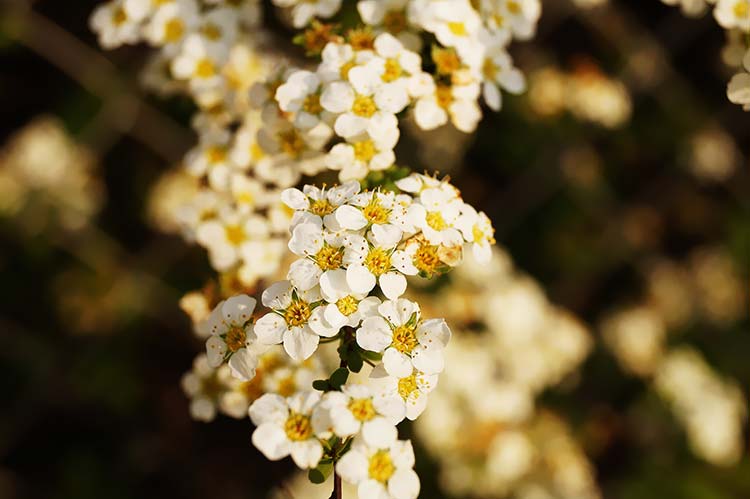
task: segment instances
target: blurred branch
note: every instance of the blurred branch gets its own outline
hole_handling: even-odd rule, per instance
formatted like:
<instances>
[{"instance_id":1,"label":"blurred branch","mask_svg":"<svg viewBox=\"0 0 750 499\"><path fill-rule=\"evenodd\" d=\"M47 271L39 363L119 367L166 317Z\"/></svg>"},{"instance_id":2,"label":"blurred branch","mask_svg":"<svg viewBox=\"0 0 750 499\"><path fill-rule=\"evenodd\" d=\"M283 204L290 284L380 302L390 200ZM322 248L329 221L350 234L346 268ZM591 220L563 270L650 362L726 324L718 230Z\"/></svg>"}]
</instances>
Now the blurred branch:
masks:
<instances>
[{"instance_id":1,"label":"blurred branch","mask_svg":"<svg viewBox=\"0 0 750 499\"><path fill-rule=\"evenodd\" d=\"M109 60L45 17L33 11L26 2L13 2L5 4L0 12L0 28L7 36L28 48L51 63L104 103L98 120L120 133L128 134L154 151L169 163L177 162L193 142L192 137L182 126L140 98L137 93L125 83Z\"/></svg>"}]
</instances>

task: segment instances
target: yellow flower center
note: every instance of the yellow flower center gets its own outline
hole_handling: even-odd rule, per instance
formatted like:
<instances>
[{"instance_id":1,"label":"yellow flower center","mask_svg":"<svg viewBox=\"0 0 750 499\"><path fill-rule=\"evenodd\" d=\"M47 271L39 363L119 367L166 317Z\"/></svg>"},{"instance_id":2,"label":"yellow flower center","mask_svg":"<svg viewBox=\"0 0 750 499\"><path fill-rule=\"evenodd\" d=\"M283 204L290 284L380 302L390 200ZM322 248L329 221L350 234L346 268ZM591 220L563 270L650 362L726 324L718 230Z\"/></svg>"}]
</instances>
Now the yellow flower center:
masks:
<instances>
[{"instance_id":1,"label":"yellow flower center","mask_svg":"<svg viewBox=\"0 0 750 499\"><path fill-rule=\"evenodd\" d=\"M314 257L316 263L323 271L337 269L341 267L343 259L343 248L336 248L325 244Z\"/></svg>"},{"instance_id":2,"label":"yellow flower center","mask_svg":"<svg viewBox=\"0 0 750 499\"><path fill-rule=\"evenodd\" d=\"M253 206L255 203L255 197L248 191L237 194L235 198L238 204L249 206Z\"/></svg>"},{"instance_id":3,"label":"yellow flower center","mask_svg":"<svg viewBox=\"0 0 750 499\"><path fill-rule=\"evenodd\" d=\"M482 70L483 76L484 74L485 79L489 80L494 81L499 71L499 67L495 65L491 58L486 58L483 64Z\"/></svg>"},{"instance_id":4,"label":"yellow flower center","mask_svg":"<svg viewBox=\"0 0 750 499\"><path fill-rule=\"evenodd\" d=\"M212 164L222 163L226 158L227 152L225 148L218 146L210 146L205 150L205 154L208 162Z\"/></svg>"},{"instance_id":5,"label":"yellow flower center","mask_svg":"<svg viewBox=\"0 0 750 499\"><path fill-rule=\"evenodd\" d=\"M327 199L323 198L318 200L312 201L310 203L309 211L314 214L322 217L323 216L330 214L334 211L334 207Z\"/></svg>"},{"instance_id":6,"label":"yellow flower center","mask_svg":"<svg viewBox=\"0 0 750 499\"><path fill-rule=\"evenodd\" d=\"M383 224L387 222L391 211L381 205L379 198L374 194L370 201L363 209L363 214L370 224Z\"/></svg>"},{"instance_id":7,"label":"yellow flower center","mask_svg":"<svg viewBox=\"0 0 750 499\"><path fill-rule=\"evenodd\" d=\"M349 43L355 51L368 50L372 50L374 47L374 35L371 29L367 27L356 29L350 29L347 33L347 38ZM314 3L317 0L313 0Z\"/></svg>"},{"instance_id":8,"label":"yellow flower center","mask_svg":"<svg viewBox=\"0 0 750 499\"><path fill-rule=\"evenodd\" d=\"M302 441L310 439L312 437L313 433L310 417L302 414L291 412L286 421L284 427L285 432L290 441Z\"/></svg>"},{"instance_id":9,"label":"yellow flower center","mask_svg":"<svg viewBox=\"0 0 750 499\"><path fill-rule=\"evenodd\" d=\"M290 130L279 133L278 136L281 148L285 153L294 158L298 157L305 147L305 143L301 136L294 128Z\"/></svg>"},{"instance_id":10,"label":"yellow flower center","mask_svg":"<svg viewBox=\"0 0 750 499\"><path fill-rule=\"evenodd\" d=\"M519 3L513 0L511 0L507 2L506 7L507 5L507 10L512 14L517 15L521 13L522 9Z\"/></svg>"},{"instance_id":11,"label":"yellow flower center","mask_svg":"<svg viewBox=\"0 0 750 499\"><path fill-rule=\"evenodd\" d=\"M495 23L498 28L503 27L505 20L504 16L503 16L499 14L494 14L492 17Z\"/></svg>"},{"instance_id":12,"label":"yellow flower center","mask_svg":"<svg viewBox=\"0 0 750 499\"><path fill-rule=\"evenodd\" d=\"M447 25L451 33L457 36L467 36L468 32L467 32L465 24L461 22L448 22Z\"/></svg>"},{"instance_id":13,"label":"yellow flower center","mask_svg":"<svg viewBox=\"0 0 750 499\"><path fill-rule=\"evenodd\" d=\"M216 70L214 64L211 60L207 58L203 58L195 65L194 75L199 78L209 78L215 76Z\"/></svg>"},{"instance_id":14,"label":"yellow flower center","mask_svg":"<svg viewBox=\"0 0 750 499\"><path fill-rule=\"evenodd\" d=\"M750 6L746 0L742 0L735 3L733 7L733 12L735 17L743 19L748 17L750 13Z\"/></svg>"},{"instance_id":15,"label":"yellow flower center","mask_svg":"<svg viewBox=\"0 0 750 499\"><path fill-rule=\"evenodd\" d=\"M237 246L246 240L247 236L245 232L244 227L240 225L233 224L225 226L225 232L226 238L232 245Z\"/></svg>"},{"instance_id":16,"label":"yellow flower center","mask_svg":"<svg viewBox=\"0 0 750 499\"><path fill-rule=\"evenodd\" d=\"M380 276L390 270L391 266L390 254L381 248L373 248L366 257L364 263L365 267L375 276Z\"/></svg>"},{"instance_id":17,"label":"yellow flower center","mask_svg":"<svg viewBox=\"0 0 750 499\"><path fill-rule=\"evenodd\" d=\"M247 339L245 330L241 327L237 326L232 326L227 332L224 339L226 344L229 351L233 353L246 346L246 341Z\"/></svg>"},{"instance_id":18,"label":"yellow flower center","mask_svg":"<svg viewBox=\"0 0 750 499\"><path fill-rule=\"evenodd\" d=\"M393 34L397 34L405 30L407 25L407 20L405 15L403 11L390 11L385 14L382 22L387 31Z\"/></svg>"},{"instance_id":19,"label":"yellow flower center","mask_svg":"<svg viewBox=\"0 0 750 499\"><path fill-rule=\"evenodd\" d=\"M368 139L356 142L351 145L353 146L355 159L367 163L372 159L376 153L376 149L374 144L372 140Z\"/></svg>"},{"instance_id":20,"label":"yellow flower center","mask_svg":"<svg viewBox=\"0 0 750 499\"><path fill-rule=\"evenodd\" d=\"M399 379L398 386L398 392L402 399L407 400L412 393L418 389L416 374L413 374L407 377Z\"/></svg>"},{"instance_id":21,"label":"yellow flower center","mask_svg":"<svg viewBox=\"0 0 750 499\"><path fill-rule=\"evenodd\" d=\"M442 48L434 47L431 54L432 58L436 65L438 72L442 74L451 74L461 68L461 62L455 50L451 48Z\"/></svg>"},{"instance_id":22,"label":"yellow flower center","mask_svg":"<svg viewBox=\"0 0 750 499\"><path fill-rule=\"evenodd\" d=\"M207 23L201 28L201 32L204 36L210 40L215 41L221 38L221 31L218 26L212 23Z\"/></svg>"},{"instance_id":23,"label":"yellow flower center","mask_svg":"<svg viewBox=\"0 0 750 499\"><path fill-rule=\"evenodd\" d=\"M445 230L448 226L444 219L439 211L432 212L428 212L426 216L426 221L429 227L437 231Z\"/></svg>"},{"instance_id":24,"label":"yellow flower center","mask_svg":"<svg viewBox=\"0 0 750 499\"><path fill-rule=\"evenodd\" d=\"M320 114L323 110L322 106L320 103L320 96L317 94L311 94L306 97L302 106L304 111L311 114Z\"/></svg>"},{"instance_id":25,"label":"yellow flower center","mask_svg":"<svg viewBox=\"0 0 750 499\"><path fill-rule=\"evenodd\" d=\"M438 85L436 89L436 98L438 105L444 109L448 109L453 101L453 96L451 87L447 85Z\"/></svg>"},{"instance_id":26,"label":"yellow flower center","mask_svg":"<svg viewBox=\"0 0 750 499\"><path fill-rule=\"evenodd\" d=\"M348 403L348 408L352 413L355 418L359 421L364 422L372 420L377 415L371 399L353 399Z\"/></svg>"},{"instance_id":27,"label":"yellow flower center","mask_svg":"<svg viewBox=\"0 0 750 499\"><path fill-rule=\"evenodd\" d=\"M265 152L263 150L257 142L253 142L250 146L249 151L250 149L250 156L253 160L257 161L261 159L265 156Z\"/></svg>"},{"instance_id":28,"label":"yellow flower center","mask_svg":"<svg viewBox=\"0 0 750 499\"><path fill-rule=\"evenodd\" d=\"M113 25L118 26L122 25L126 22L128 18L126 13L122 7L116 7L112 13L111 21Z\"/></svg>"},{"instance_id":29,"label":"yellow flower center","mask_svg":"<svg viewBox=\"0 0 750 499\"><path fill-rule=\"evenodd\" d=\"M438 254L438 247L427 244L421 244L419 248L414 254L413 263L418 270L424 272L429 275L436 273L438 268L441 264Z\"/></svg>"},{"instance_id":30,"label":"yellow flower center","mask_svg":"<svg viewBox=\"0 0 750 499\"><path fill-rule=\"evenodd\" d=\"M395 471L395 467L393 464L388 451L382 450L372 455L369 459L368 473L370 478L382 483L386 483L388 481Z\"/></svg>"},{"instance_id":31,"label":"yellow flower center","mask_svg":"<svg viewBox=\"0 0 750 499\"><path fill-rule=\"evenodd\" d=\"M262 376L256 374L256 377L249 381L244 382L239 385L238 390L243 394L251 401L255 400L264 394L261 384Z\"/></svg>"},{"instance_id":32,"label":"yellow flower center","mask_svg":"<svg viewBox=\"0 0 750 499\"><path fill-rule=\"evenodd\" d=\"M357 95L352 105L352 112L358 116L368 118L374 115L377 110L377 107L372 97L368 96L361 95Z\"/></svg>"},{"instance_id":33,"label":"yellow flower center","mask_svg":"<svg viewBox=\"0 0 750 499\"><path fill-rule=\"evenodd\" d=\"M352 59L343 64L340 69L340 75L343 80L348 80L348 74L351 69L356 65L355 61Z\"/></svg>"},{"instance_id":34,"label":"yellow flower center","mask_svg":"<svg viewBox=\"0 0 750 499\"><path fill-rule=\"evenodd\" d=\"M308 320L311 314L311 310L308 303L301 300L294 300L286 310L284 316L286 322L288 326L293 327L304 325Z\"/></svg>"},{"instance_id":35,"label":"yellow flower center","mask_svg":"<svg viewBox=\"0 0 750 499\"><path fill-rule=\"evenodd\" d=\"M166 41L171 43L179 41L183 37L184 31L184 24L181 19L177 18L173 18L165 23L164 28L164 37Z\"/></svg>"},{"instance_id":36,"label":"yellow flower center","mask_svg":"<svg viewBox=\"0 0 750 499\"><path fill-rule=\"evenodd\" d=\"M386 60L384 67L384 72L381 78L384 82L391 82L396 80L400 78L403 74L403 70L398 60L390 58Z\"/></svg>"},{"instance_id":37,"label":"yellow flower center","mask_svg":"<svg viewBox=\"0 0 750 499\"><path fill-rule=\"evenodd\" d=\"M277 393L284 397L288 397L294 394L297 390L297 386L293 374L284 378L279 381Z\"/></svg>"},{"instance_id":38,"label":"yellow flower center","mask_svg":"<svg viewBox=\"0 0 750 499\"><path fill-rule=\"evenodd\" d=\"M393 347L397 349L399 352L409 354L419 344L416 335L416 326L411 326L403 325L396 328L393 332Z\"/></svg>"},{"instance_id":39,"label":"yellow flower center","mask_svg":"<svg viewBox=\"0 0 750 499\"><path fill-rule=\"evenodd\" d=\"M335 303L338 309L344 316L349 316L357 311L359 303L357 299L350 295L340 299Z\"/></svg>"}]
</instances>

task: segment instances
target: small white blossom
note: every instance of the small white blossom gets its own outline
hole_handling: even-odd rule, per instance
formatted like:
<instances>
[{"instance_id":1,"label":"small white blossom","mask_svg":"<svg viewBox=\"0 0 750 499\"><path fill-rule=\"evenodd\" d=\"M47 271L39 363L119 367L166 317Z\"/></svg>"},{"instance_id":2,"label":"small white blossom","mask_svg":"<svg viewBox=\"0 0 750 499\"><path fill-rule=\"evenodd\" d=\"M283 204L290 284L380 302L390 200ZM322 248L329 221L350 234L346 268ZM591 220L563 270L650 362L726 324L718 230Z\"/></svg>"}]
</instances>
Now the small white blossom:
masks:
<instances>
[{"instance_id":1,"label":"small white blossom","mask_svg":"<svg viewBox=\"0 0 750 499\"><path fill-rule=\"evenodd\" d=\"M275 394L265 394L253 403L249 409L249 414L252 421L257 427L252 436L252 443L270 460L279 460L290 455L297 466L304 469L316 467L323 455L323 447L316 435L317 433L312 415L313 410L320 399L320 394L316 392L301 392L288 398Z\"/></svg>"},{"instance_id":2,"label":"small white blossom","mask_svg":"<svg viewBox=\"0 0 750 499\"><path fill-rule=\"evenodd\" d=\"M414 369L430 374L436 374L442 371L444 366L443 351L452 333L443 319L421 320L419 307L416 303L405 299L384 301L378 308L379 316L365 318L356 334L357 343L364 349L383 353L383 365L387 373L400 378L409 376Z\"/></svg>"},{"instance_id":3,"label":"small white blossom","mask_svg":"<svg viewBox=\"0 0 750 499\"><path fill-rule=\"evenodd\" d=\"M374 447L361 440L355 440L350 451L343 456L336 465L336 471L345 481L359 485L357 490L359 499L416 499L419 494L420 486L419 478L413 469L415 459L411 442L398 440L394 440L385 445Z\"/></svg>"}]
</instances>

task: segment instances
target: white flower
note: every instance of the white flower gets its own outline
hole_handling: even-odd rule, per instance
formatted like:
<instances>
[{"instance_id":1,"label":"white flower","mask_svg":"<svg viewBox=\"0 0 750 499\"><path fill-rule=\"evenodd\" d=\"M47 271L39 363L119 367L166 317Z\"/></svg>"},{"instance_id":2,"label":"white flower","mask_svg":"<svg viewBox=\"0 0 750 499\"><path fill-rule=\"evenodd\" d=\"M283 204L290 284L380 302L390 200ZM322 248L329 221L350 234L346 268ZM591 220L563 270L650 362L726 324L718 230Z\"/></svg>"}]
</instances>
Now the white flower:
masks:
<instances>
[{"instance_id":1,"label":"white flower","mask_svg":"<svg viewBox=\"0 0 750 499\"><path fill-rule=\"evenodd\" d=\"M727 89L727 96L730 101L736 104L742 105L745 110L750 110L750 73L742 72L734 75L728 84Z\"/></svg>"},{"instance_id":2,"label":"white flower","mask_svg":"<svg viewBox=\"0 0 750 499\"><path fill-rule=\"evenodd\" d=\"M191 399L189 409L191 417L198 421L209 422L215 419L220 396L228 389L226 381L229 376L219 374L220 370L228 371L228 367L224 366L218 370L213 369L209 364L206 354L200 354L194 360L192 369L181 377L181 386L186 395Z\"/></svg>"},{"instance_id":3,"label":"white flower","mask_svg":"<svg viewBox=\"0 0 750 499\"><path fill-rule=\"evenodd\" d=\"M397 438L397 431L394 424L403 418L403 409L397 404L382 404L378 406L374 397L374 393L369 386L354 384L347 384L341 387L341 391L331 391L324 395L325 405L334 435L344 438L360 434L366 443L373 446L387 446Z\"/></svg>"},{"instance_id":4,"label":"white flower","mask_svg":"<svg viewBox=\"0 0 750 499\"><path fill-rule=\"evenodd\" d=\"M287 77L286 82L278 87L275 96L281 110L294 114L294 125L301 129L309 129L319 124L322 119L330 119L320 103L321 81L317 74L303 69L292 73Z\"/></svg>"},{"instance_id":5,"label":"white flower","mask_svg":"<svg viewBox=\"0 0 750 499\"><path fill-rule=\"evenodd\" d=\"M244 381L248 381L254 377L258 361L258 355L268 349L263 345L259 345L251 323L251 316L256 304L256 300L246 295L237 295L219 303L214 309L209 317L207 326L211 334L206 343L209 366L216 368L227 360L233 376Z\"/></svg>"},{"instance_id":6,"label":"white flower","mask_svg":"<svg viewBox=\"0 0 750 499\"><path fill-rule=\"evenodd\" d=\"M100 5L95 9L90 19L91 30L97 33L99 42L102 47L109 49L115 48L121 45L135 43L139 40L140 32L137 20L128 15L121 0L114 0Z\"/></svg>"},{"instance_id":7,"label":"white flower","mask_svg":"<svg viewBox=\"0 0 750 499\"><path fill-rule=\"evenodd\" d=\"M343 264L344 249L342 240L326 230L318 223L311 222L300 224L294 227L288 248L295 254L304 257L292 264L287 277L296 288L303 290L311 289L318 284L323 274L341 268Z\"/></svg>"},{"instance_id":8,"label":"white flower","mask_svg":"<svg viewBox=\"0 0 750 499\"><path fill-rule=\"evenodd\" d=\"M391 92L398 93L398 97L393 97L399 101L408 100L408 88L411 82L426 74L421 70L421 57L416 53L405 48L401 42L393 36L387 33L383 33L374 40L374 48L377 56L367 62L367 66L371 67L380 76L383 86L388 87Z\"/></svg>"},{"instance_id":9,"label":"white flower","mask_svg":"<svg viewBox=\"0 0 750 499\"><path fill-rule=\"evenodd\" d=\"M414 194L420 194L424 189L439 187L442 185L446 188L453 188L453 189L457 197L459 194L457 189L456 189L446 182L433 177L422 174L413 173L408 176L395 182L396 186L402 191Z\"/></svg>"},{"instance_id":10,"label":"white flower","mask_svg":"<svg viewBox=\"0 0 750 499\"><path fill-rule=\"evenodd\" d=\"M408 96L405 90L397 86L384 85L377 70L374 66L366 65L353 67L348 73L349 82L333 82L328 85L321 96L321 104L326 110L339 115L334 124L334 129L337 135L346 138L362 134L366 132L371 136L378 136L384 125L390 128L397 128L398 124L394 114L403 110L408 103Z\"/></svg>"},{"instance_id":11,"label":"white flower","mask_svg":"<svg viewBox=\"0 0 750 499\"><path fill-rule=\"evenodd\" d=\"M238 277L244 285L249 286L256 284L259 279L274 276L278 272L281 262L285 255L284 249L285 245L283 240L279 238L269 239L249 240L240 247L240 254L242 263L238 270Z\"/></svg>"},{"instance_id":12,"label":"white flower","mask_svg":"<svg viewBox=\"0 0 750 499\"><path fill-rule=\"evenodd\" d=\"M251 112L246 115L246 119L240 128L236 131L230 154L230 158L235 165L242 169L247 170L258 164L267 155L258 142L257 135L261 125L260 119L257 112Z\"/></svg>"},{"instance_id":13,"label":"white flower","mask_svg":"<svg viewBox=\"0 0 750 499\"><path fill-rule=\"evenodd\" d=\"M368 133L347 138L347 142L334 145L326 157L326 165L333 170L339 170L339 180L344 181L365 178L370 171L378 171L387 169L395 163L395 155L393 150L399 138L399 129L391 126L378 127L384 131L372 138Z\"/></svg>"},{"instance_id":14,"label":"white flower","mask_svg":"<svg viewBox=\"0 0 750 499\"><path fill-rule=\"evenodd\" d=\"M304 469L316 467L323 455L323 449L322 445L316 436L312 414L313 409L320 399L320 394L316 392L301 392L287 399L275 394L265 394L253 403L249 409L249 414L252 421L257 427L252 436L252 443L270 460L279 460L290 455L297 466Z\"/></svg>"},{"instance_id":15,"label":"white flower","mask_svg":"<svg viewBox=\"0 0 750 499\"><path fill-rule=\"evenodd\" d=\"M420 129L431 130L448 123L449 118L458 130L468 133L474 131L481 117L481 111L476 101L480 92L480 87L478 83L474 82L462 85L437 84L433 82L425 85L426 92L421 92L414 109L415 120Z\"/></svg>"},{"instance_id":16,"label":"white flower","mask_svg":"<svg viewBox=\"0 0 750 499\"><path fill-rule=\"evenodd\" d=\"M409 232L412 228L407 222L407 207L411 202L410 196L406 195L397 196L392 192L368 191L353 196L349 201L338 208L335 213L336 220L342 228L354 231L367 228L371 231L370 238L375 245L391 248L400 243L403 232Z\"/></svg>"},{"instance_id":17,"label":"white flower","mask_svg":"<svg viewBox=\"0 0 750 499\"><path fill-rule=\"evenodd\" d=\"M315 17L327 18L333 16L341 8L341 0L272 0L276 6L284 8L292 8L292 14L293 24L295 28L303 28Z\"/></svg>"},{"instance_id":18,"label":"white flower","mask_svg":"<svg viewBox=\"0 0 750 499\"><path fill-rule=\"evenodd\" d=\"M460 229L466 242L472 245L473 254L477 261L481 263L488 263L492 256L491 246L495 243L494 232L491 222L484 212L478 212L468 204L464 204L462 208L462 213L456 221L456 227Z\"/></svg>"},{"instance_id":19,"label":"white flower","mask_svg":"<svg viewBox=\"0 0 750 499\"><path fill-rule=\"evenodd\" d=\"M186 170L195 177L207 176L211 187L218 191L226 191L229 186L229 179L232 171L239 169L231 160L228 153L231 134L225 129L212 129L200 135L199 144L186 154L185 159Z\"/></svg>"},{"instance_id":20,"label":"white flower","mask_svg":"<svg viewBox=\"0 0 750 499\"><path fill-rule=\"evenodd\" d=\"M172 75L179 80L189 80L190 88L195 92L213 90L223 85L223 79L221 75L221 69L228 56L227 51L213 44L208 43L200 34L192 34L187 36L178 53L171 63Z\"/></svg>"},{"instance_id":21,"label":"white flower","mask_svg":"<svg viewBox=\"0 0 750 499\"><path fill-rule=\"evenodd\" d=\"M523 40L527 40L533 36L536 30L536 25L541 14L541 5L540 0L483 0L482 3L484 18L487 19L488 26L496 30L510 30L516 38Z\"/></svg>"},{"instance_id":22,"label":"white flower","mask_svg":"<svg viewBox=\"0 0 750 499\"><path fill-rule=\"evenodd\" d=\"M346 481L358 485L358 498L363 499L416 499L419 494L420 486L419 479L413 468L415 459L411 442L398 440L394 439L386 445L374 447L361 440L355 440L350 450L336 463L336 472Z\"/></svg>"},{"instance_id":23,"label":"white flower","mask_svg":"<svg viewBox=\"0 0 750 499\"><path fill-rule=\"evenodd\" d=\"M268 236L268 229L267 222L262 216L254 214L247 214L231 209L227 206L223 206L219 213L218 218L208 220L200 224L196 230L196 239L198 243L207 248L212 265L216 270L226 271L240 260L243 246L253 240L265 240Z\"/></svg>"},{"instance_id":24,"label":"white flower","mask_svg":"<svg viewBox=\"0 0 750 499\"><path fill-rule=\"evenodd\" d=\"M202 38L206 42L221 51L228 51L231 44L237 35L238 23L236 12L234 9L223 7L210 10L202 17L197 32Z\"/></svg>"},{"instance_id":25,"label":"white flower","mask_svg":"<svg viewBox=\"0 0 750 499\"><path fill-rule=\"evenodd\" d=\"M297 172L313 175L319 172L324 166L325 157L321 152L333 133L331 129L326 123L320 122L315 126L309 129L303 130L296 128L293 123L285 119L278 119L258 130L257 139L259 144L265 153L272 157L273 168L290 164L294 166ZM255 169L260 174L261 163ZM273 169L270 176L274 174Z\"/></svg>"},{"instance_id":26,"label":"white flower","mask_svg":"<svg viewBox=\"0 0 750 499\"><path fill-rule=\"evenodd\" d=\"M511 58L501 46L496 45L487 51L482 67L482 72L484 79L482 87L484 100L490 108L496 111L500 110L502 103L502 99L499 88L502 88L509 92L516 94L523 92L526 86L524 75L518 69L513 66L513 62Z\"/></svg>"},{"instance_id":27,"label":"white flower","mask_svg":"<svg viewBox=\"0 0 750 499\"><path fill-rule=\"evenodd\" d=\"M374 56L373 52L369 50L363 50L355 51L351 45L334 42L328 42L321 53L321 62L317 68L317 72L323 82L329 83L335 81L348 81L350 70L355 67L364 64Z\"/></svg>"},{"instance_id":28,"label":"white flower","mask_svg":"<svg viewBox=\"0 0 750 499\"><path fill-rule=\"evenodd\" d=\"M453 187L447 184L442 184L437 187L433 187L422 190L419 196L408 210L408 223L421 230L428 241L434 245L441 245L449 247L463 244L463 238L455 225L462 211L464 204Z\"/></svg>"},{"instance_id":29,"label":"white flower","mask_svg":"<svg viewBox=\"0 0 750 499\"><path fill-rule=\"evenodd\" d=\"M195 0L173 0L161 6L156 10L148 23L144 28L144 34L146 39L152 44L158 46L173 45L181 42L187 34L193 30L198 24L199 20L199 16L198 7ZM149 1L150 4L154 2Z\"/></svg>"},{"instance_id":30,"label":"white flower","mask_svg":"<svg viewBox=\"0 0 750 499\"><path fill-rule=\"evenodd\" d=\"M310 321L321 297L318 286L306 291L296 290L289 281L281 281L272 285L262 293L262 303L273 310L257 320L255 326L255 332L260 342L267 344L274 344L283 343L285 351L295 360L304 360L310 357L317 348L320 336L311 328ZM334 330L330 336L336 335Z\"/></svg>"},{"instance_id":31,"label":"white flower","mask_svg":"<svg viewBox=\"0 0 750 499\"><path fill-rule=\"evenodd\" d=\"M415 369L408 375L400 378L388 375L383 364L379 364L371 371L371 379L380 386L378 393L374 400L378 407L384 406L388 407L395 406L400 407L406 418L412 421L418 418L426 408L428 395L437 386L438 374L426 374Z\"/></svg>"},{"instance_id":32,"label":"white flower","mask_svg":"<svg viewBox=\"0 0 750 499\"><path fill-rule=\"evenodd\" d=\"M409 0L360 0L357 4L357 9L364 23L371 26L382 29L399 39L402 44L409 49L415 51L420 51L422 44L420 36L413 31L413 27L409 21L406 10Z\"/></svg>"},{"instance_id":33,"label":"white flower","mask_svg":"<svg viewBox=\"0 0 750 499\"><path fill-rule=\"evenodd\" d=\"M358 293L352 290L347 281L345 269L327 271L320 279L321 293L327 304L319 307L322 318L321 322L325 328L334 328L338 330L343 326L357 327L363 318L376 314L377 308L381 303L379 298L362 293ZM317 323L312 323L313 330L317 327Z\"/></svg>"},{"instance_id":34,"label":"white flower","mask_svg":"<svg viewBox=\"0 0 750 499\"><path fill-rule=\"evenodd\" d=\"M482 27L481 18L471 5L468 0L438 0L429 3L428 10L423 21L425 29L433 33L442 45L448 47L454 47L463 60L469 63L482 55L483 48L479 40L480 31Z\"/></svg>"},{"instance_id":35,"label":"white flower","mask_svg":"<svg viewBox=\"0 0 750 499\"><path fill-rule=\"evenodd\" d=\"M750 0L718 0L717 4L714 10L714 16L719 24L726 29L736 28L746 32L750 31Z\"/></svg>"},{"instance_id":36,"label":"white flower","mask_svg":"<svg viewBox=\"0 0 750 499\"><path fill-rule=\"evenodd\" d=\"M237 207L238 211L244 213L248 213L264 207L269 204L269 193L263 184L243 173L235 172L230 175L228 183L231 196Z\"/></svg>"},{"instance_id":37,"label":"white flower","mask_svg":"<svg viewBox=\"0 0 750 499\"><path fill-rule=\"evenodd\" d=\"M394 299L400 296L405 292L407 283L405 277L395 269L391 257L395 249L396 243L390 246L373 245L360 235L352 234L345 237L344 244L345 248L344 261L346 268L346 279L349 286L355 293L369 293L378 283L383 294L390 299Z\"/></svg>"},{"instance_id":38,"label":"white flower","mask_svg":"<svg viewBox=\"0 0 750 499\"><path fill-rule=\"evenodd\" d=\"M369 351L383 352L383 366L388 374L401 378L408 376L416 369L428 374L436 374L442 371L444 366L443 351L452 333L443 319L432 319L423 321L420 316L419 306L414 302L404 299L384 301L378 308L379 316L365 318L356 333L356 339L359 346Z\"/></svg>"},{"instance_id":39,"label":"white flower","mask_svg":"<svg viewBox=\"0 0 750 499\"><path fill-rule=\"evenodd\" d=\"M302 191L295 188L286 189L281 194L281 198L285 205L296 211L292 221L292 227L302 223L311 222L326 226L329 230L336 231L340 228L334 214L337 208L346 202L360 190L360 182L353 181L329 188L319 188L309 184L304 186Z\"/></svg>"}]
</instances>

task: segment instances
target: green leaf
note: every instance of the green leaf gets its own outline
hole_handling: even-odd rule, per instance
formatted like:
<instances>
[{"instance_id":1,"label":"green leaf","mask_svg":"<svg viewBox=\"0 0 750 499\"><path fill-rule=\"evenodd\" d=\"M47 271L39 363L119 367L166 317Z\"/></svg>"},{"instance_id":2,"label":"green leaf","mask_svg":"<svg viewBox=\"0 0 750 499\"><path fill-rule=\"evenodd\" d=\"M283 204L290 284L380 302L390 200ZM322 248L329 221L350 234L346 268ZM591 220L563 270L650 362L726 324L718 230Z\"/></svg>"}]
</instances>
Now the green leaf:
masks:
<instances>
[{"instance_id":1,"label":"green leaf","mask_svg":"<svg viewBox=\"0 0 750 499\"><path fill-rule=\"evenodd\" d=\"M349 368L352 372L356 373L360 372L363 366L363 360L361 356L359 351L353 350L348 353L347 358L347 363Z\"/></svg>"},{"instance_id":2,"label":"green leaf","mask_svg":"<svg viewBox=\"0 0 750 499\"><path fill-rule=\"evenodd\" d=\"M314 380L312 384L313 389L320 391L327 391L329 388L329 384L328 380Z\"/></svg>"},{"instance_id":3,"label":"green leaf","mask_svg":"<svg viewBox=\"0 0 750 499\"><path fill-rule=\"evenodd\" d=\"M330 382L331 387L337 390L348 380L349 370L346 368L339 368L331 374L330 378Z\"/></svg>"},{"instance_id":4,"label":"green leaf","mask_svg":"<svg viewBox=\"0 0 750 499\"><path fill-rule=\"evenodd\" d=\"M334 468L332 463L321 463L315 469L310 469L308 473L308 477L311 482L315 484L321 484L325 482L328 477L332 472Z\"/></svg>"}]
</instances>

